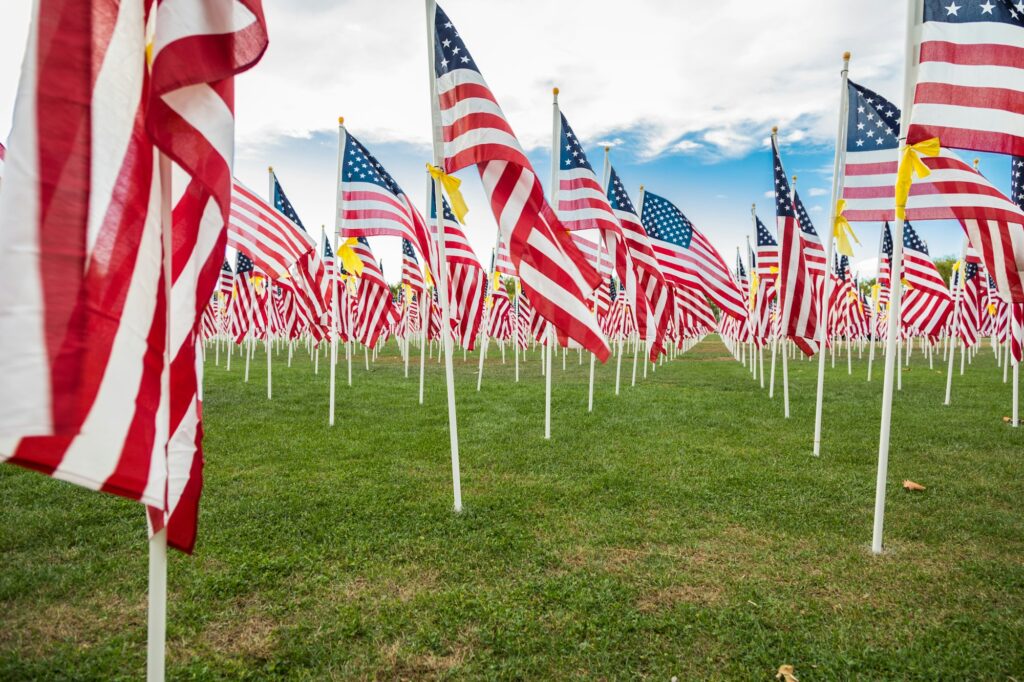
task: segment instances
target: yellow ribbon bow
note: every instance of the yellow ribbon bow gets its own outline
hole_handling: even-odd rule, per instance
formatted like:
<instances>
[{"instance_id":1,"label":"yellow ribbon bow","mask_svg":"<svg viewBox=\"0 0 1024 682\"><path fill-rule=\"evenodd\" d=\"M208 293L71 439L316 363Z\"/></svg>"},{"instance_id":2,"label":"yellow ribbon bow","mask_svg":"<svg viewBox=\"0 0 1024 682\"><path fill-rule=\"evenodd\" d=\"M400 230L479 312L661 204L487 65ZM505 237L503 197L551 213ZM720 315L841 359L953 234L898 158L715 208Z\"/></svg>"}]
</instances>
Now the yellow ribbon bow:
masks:
<instances>
[{"instance_id":1,"label":"yellow ribbon bow","mask_svg":"<svg viewBox=\"0 0 1024 682\"><path fill-rule=\"evenodd\" d=\"M871 286L871 295L874 307L876 312L880 310L880 293L881 287L878 283Z\"/></svg>"},{"instance_id":2,"label":"yellow ribbon bow","mask_svg":"<svg viewBox=\"0 0 1024 682\"><path fill-rule=\"evenodd\" d=\"M404 284L404 289L407 303L411 305L414 296L412 288L408 284Z\"/></svg>"},{"instance_id":3,"label":"yellow ribbon bow","mask_svg":"<svg viewBox=\"0 0 1024 682\"><path fill-rule=\"evenodd\" d=\"M987 306L987 310L990 315L994 317L996 315L997 311L996 307L993 303L989 303Z\"/></svg>"},{"instance_id":4,"label":"yellow ribbon bow","mask_svg":"<svg viewBox=\"0 0 1024 682\"><path fill-rule=\"evenodd\" d=\"M496 269L493 274L493 291L497 291L501 284L501 277L499 272Z\"/></svg>"},{"instance_id":5,"label":"yellow ribbon bow","mask_svg":"<svg viewBox=\"0 0 1024 682\"><path fill-rule=\"evenodd\" d=\"M752 274L749 295L749 308L751 311L755 309L757 292L759 287L759 279L756 270Z\"/></svg>"},{"instance_id":6,"label":"yellow ribbon bow","mask_svg":"<svg viewBox=\"0 0 1024 682\"><path fill-rule=\"evenodd\" d=\"M433 288L434 285L429 268L425 268L425 272L424 273L426 286L429 288Z\"/></svg>"},{"instance_id":7,"label":"yellow ribbon bow","mask_svg":"<svg viewBox=\"0 0 1024 682\"><path fill-rule=\"evenodd\" d=\"M840 254L852 258L854 254L850 238L860 246L860 243L853 230L849 222L843 214L846 204L845 198L837 201L833 232L836 242L836 248Z\"/></svg>"},{"instance_id":8,"label":"yellow ribbon bow","mask_svg":"<svg viewBox=\"0 0 1024 682\"><path fill-rule=\"evenodd\" d=\"M929 157L937 157L941 150L939 138L935 137L912 145L905 146L898 170L895 188L896 210L896 220L905 220L906 206L914 175L922 179L928 177L931 172L925 163L919 158L922 154Z\"/></svg>"},{"instance_id":9,"label":"yellow ribbon bow","mask_svg":"<svg viewBox=\"0 0 1024 682\"><path fill-rule=\"evenodd\" d=\"M434 180L440 182L443 188L448 195L451 201L451 209L460 223L464 223L464 217L468 212L468 208L460 191L461 181L457 178L446 173L442 169L428 163L427 168L429 173Z\"/></svg>"},{"instance_id":10,"label":"yellow ribbon bow","mask_svg":"<svg viewBox=\"0 0 1024 682\"><path fill-rule=\"evenodd\" d=\"M904 288L908 290L913 290L914 288L906 278L901 278L901 282Z\"/></svg>"},{"instance_id":11,"label":"yellow ribbon bow","mask_svg":"<svg viewBox=\"0 0 1024 682\"><path fill-rule=\"evenodd\" d=\"M347 271L356 275L361 275L363 268L363 263L352 247L359 242L356 238L348 238L342 243L338 247L337 255L341 260L344 267Z\"/></svg>"}]
</instances>

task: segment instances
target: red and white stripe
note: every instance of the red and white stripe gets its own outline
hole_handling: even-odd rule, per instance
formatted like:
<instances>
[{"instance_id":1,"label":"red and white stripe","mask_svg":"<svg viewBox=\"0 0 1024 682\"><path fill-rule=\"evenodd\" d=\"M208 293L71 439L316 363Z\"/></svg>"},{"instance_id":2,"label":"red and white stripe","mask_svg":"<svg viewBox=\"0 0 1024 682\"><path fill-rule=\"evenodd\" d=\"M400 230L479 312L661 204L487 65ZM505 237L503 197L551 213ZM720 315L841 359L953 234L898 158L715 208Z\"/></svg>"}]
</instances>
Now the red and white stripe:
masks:
<instances>
[{"instance_id":1,"label":"red and white stripe","mask_svg":"<svg viewBox=\"0 0 1024 682\"><path fill-rule=\"evenodd\" d=\"M359 241L351 247L364 265L358 283L356 313L354 321L354 337L366 346L373 346L387 327L399 318L398 312L394 307L390 290L368 244L363 241Z\"/></svg>"},{"instance_id":2,"label":"red and white stripe","mask_svg":"<svg viewBox=\"0 0 1024 682\"><path fill-rule=\"evenodd\" d=\"M229 202L234 119L232 76L257 62L266 47L266 32L259 0L236 0L211 14L200 0L110 3L72 3L39 0L30 34L17 103L0 211L0 290L0 335L8 342L1 363L6 386L25 381L16 397L0 388L0 458L79 484L150 504L154 531L167 525L170 545L189 552L193 545L202 466L199 387L201 315L216 286L224 251L223 229ZM163 263L163 229L171 231L170 298ZM170 197L171 225L161 225L161 187ZM152 65L147 69L147 22L153 28ZM171 161L163 178L158 168L157 150Z\"/></svg>"},{"instance_id":3,"label":"red and white stripe","mask_svg":"<svg viewBox=\"0 0 1024 682\"><path fill-rule=\"evenodd\" d=\"M942 146L1024 156L1024 26L998 21L972 21L961 23L925 20L921 26L919 64L916 70L916 87L908 140L911 144L935 137L940 138ZM1010 7L1008 3L999 3L998 12L1024 13L1024 6Z\"/></svg>"},{"instance_id":4,"label":"red and white stripe","mask_svg":"<svg viewBox=\"0 0 1024 682\"><path fill-rule=\"evenodd\" d=\"M797 344L806 355L812 355L818 351L817 332L817 308L812 279L806 264L801 232L795 218L779 216L777 227L780 243L780 268L776 285L782 311L781 321L783 333Z\"/></svg>"},{"instance_id":5,"label":"red and white stripe","mask_svg":"<svg viewBox=\"0 0 1024 682\"><path fill-rule=\"evenodd\" d=\"M445 172L452 173L471 165L477 165L502 237L510 245L510 254L525 291L537 312L552 323L561 333L593 352L604 362L610 352L595 318L589 309L588 299L601 280L566 236L565 229L548 205L540 182L480 72L467 68L455 68L436 78L435 87L443 130Z\"/></svg>"},{"instance_id":6,"label":"red and white stripe","mask_svg":"<svg viewBox=\"0 0 1024 682\"><path fill-rule=\"evenodd\" d=\"M287 275L289 271L304 255L316 249L316 243L312 237L238 180L234 180L232 185L230 218L228 224L228 245L247 253L258 268L268 273L275 279Z\"/></svg>"}]
</instances>

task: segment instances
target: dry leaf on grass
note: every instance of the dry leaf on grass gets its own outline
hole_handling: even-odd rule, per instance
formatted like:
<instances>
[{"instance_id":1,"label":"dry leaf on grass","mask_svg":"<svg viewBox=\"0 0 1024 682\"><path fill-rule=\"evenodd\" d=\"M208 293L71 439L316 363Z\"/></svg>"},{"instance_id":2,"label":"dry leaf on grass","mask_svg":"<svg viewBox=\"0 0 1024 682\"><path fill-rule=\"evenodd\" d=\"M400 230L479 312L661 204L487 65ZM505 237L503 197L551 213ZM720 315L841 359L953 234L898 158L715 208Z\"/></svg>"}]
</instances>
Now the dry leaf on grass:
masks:
<instances>
[{"instance_id":1,"label":"dry leaf on grass","mask_svg":"<svg viewBox=\"0 0 1024 682\"><path fill-rule=\"evenodd\" d=\"M1003 416L1001 420L1005 423L1010 423L1011 421L1011 417L1007 416Z\"/></svg>"},{"instance_id":2,"label":"dry leaf on grass","mask_svg":"<svg viewBox=\"0 0 1024 682\"><path fill-rule=\"evenodd\" d=\"M775 678L784 682L799 682L797 677L794 674L794 666L786 664L779 667Z\"/></svg>"},{"instance_id":3,"label":"dry leaf on grass","mask_svg":"<svg viewBox=\"0 0 1024 682\"><path fill-rule=\"evenodd\" d=\"M903 481L903 486L906 490L911 491L922 491L926 490L926 487L922 485L908 479Z\"/></svg>"}]
</instances>

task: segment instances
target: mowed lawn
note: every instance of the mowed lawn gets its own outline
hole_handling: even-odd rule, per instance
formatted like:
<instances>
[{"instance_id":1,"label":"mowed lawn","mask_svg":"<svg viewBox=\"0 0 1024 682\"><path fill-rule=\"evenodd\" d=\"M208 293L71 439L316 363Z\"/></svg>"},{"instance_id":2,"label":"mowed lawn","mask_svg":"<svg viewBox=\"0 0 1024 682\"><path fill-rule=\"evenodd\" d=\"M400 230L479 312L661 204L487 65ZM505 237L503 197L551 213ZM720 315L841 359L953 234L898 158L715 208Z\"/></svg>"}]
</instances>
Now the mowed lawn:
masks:
<instances>
[{"instance_id":1,"label":"mowed lawn","mask_svg":"<svg viewBox=\"0 0 1024 682\"><path fill-rule=\"evenodd\" d=\"M453 514L443 369L428 361L426 405L418 406L415 374L406 380L393 343L367 372L359 353L350 389L339 366L337 426L327 428L327 363L314 376L309 356L297 350L292 368L275 356L273 401L265 396L265 355L258 353L247 385L237 355L229 373L208 356L205 403L206 484L195 556L172 555L169 574L168 661L170 679L254 678L451 679L771 679L780 664L793 664L801 681L848 679L1024 679L1024 433L1003 423L1011 396L988 346L955 382L953 407L943 407L944 368L916 351L895 401L884 556L870 554L882 368L866 383L866 354L848 377L844 358L827 374L823 457L811 456L816 362L792 361L792 419L782 419L781 389L772 402L715 337L629 387L630 359L623 363L623 394L614 397L614 361L598 370L594 414L586 414L587 363L555 361L552 440L543 441L543 384L537 352L530 354L515 385L511 352L504 367L492 348L480 394L475 391L476 359L455 354L464 513ZM5 465L0 468L0 680L140 678L145 670L146 530L141 507ZM908 478L928 486L923 493L905 493L899 483Z\"/></svg>"}]
</instances>

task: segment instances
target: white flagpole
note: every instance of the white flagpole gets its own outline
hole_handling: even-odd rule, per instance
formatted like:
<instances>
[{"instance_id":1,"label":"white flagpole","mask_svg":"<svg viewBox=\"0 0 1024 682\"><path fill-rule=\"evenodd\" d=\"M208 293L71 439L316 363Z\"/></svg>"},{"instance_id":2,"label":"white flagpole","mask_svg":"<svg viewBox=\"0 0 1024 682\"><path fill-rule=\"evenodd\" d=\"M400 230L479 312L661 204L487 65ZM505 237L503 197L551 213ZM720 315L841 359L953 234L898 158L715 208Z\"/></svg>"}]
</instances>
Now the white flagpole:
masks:
<instances>
[{"instance_id":1,"label":"white flagpole","mask_svg":"<svg viewBox=\"0 0 1024 682\"><path fill-rule=\"evenodd\" d=\"M271 351L271 332L270 328L272 289L271 273L267 273L267 277L265 281L265 289L266 297L265 312L267 321L266 338L267 370L267 398L272 400L272 374ZM268 182L269 186L268 197L269 203L274 207L274 188L275 178L272 166L268 167Z\"/></svg>"},{"instance_id":2,"label":"white flagpole","mask_svg":"<svg viewBox=\"0 0 1024 682\"><path fill-rule=\"evenodd\" d=\"M889 327L887 337L881 418L872 543L872 552L879 555L882 551L886 485L892 412L893 388L895 365L897 361L897 341L900 335L903 243L904 224L902 220L896 219L893 228L893 254L890 269L891 292L889 314ZM904 93L900 135L900 154L898 158L902 157L913 106L913 97L916 80L916 31L917 17L921 15L920 0L907 0L907 13L904 78Z\"/></svg>"},{"instance_id":3,"label":"white flagpole","mask_svg":"<svg viewBox=\"0 0 1024 682\"><path fill-rule=\"evenodd\" d=\"M165 678L166 616L167 600L167 548L166 527L149 538L147 641L147 682L162 682ZM172 172L170 158L160 152L158 161L161 198L161 233L163 244L162 264L166 299L170 300L172 284L172 198L171 190ZM170 394L170 362L171 324L166 324L164 358L164 369L161 376L162 391L165 397ZM164 419L169 419L169 413L162 408L159 415Z\"/></svg>"},{"instance_id":4,"label":"white flagpole","mask_svg":"<svg viewBox=\"0 0 1024 682\"><path fill-rule=\"evenodd\" d=\"M558 103L559 88L555 87L552 91L553 98L552 111L551 177L550 194L550 206L557 216L558 196L558 179L560 132L560 113ZM545 362L546 367L545 380L545 440L550 439L551 428L552 356L556 342L556 335L552 324L548 337L548 345Z\"/></svg>"},{"instance_id":5,"label":"white flagpole","mask_svg":"<svg viewBox=\"0 0 1024 682\"><path fill-rule=\"evenodd\" d=\"M481 391L484 362L489 340L489 334L490 316L493 312L494 308L494 291L492 290L491 298L492 304L490 308L485 310L486 314L481 325L482 342L479 356L477 390ZM499 229L496 233L496 238L494 247L492 251L492 266L491 271L485 285L485 291L492 287L497 266L497 259L501 235Z\"/></svg>"},{"instance_id":6,"label":"white flagpole","mask_svg":"<svg viewBox=\"0 0 1024 682\"><path fill-rule=\"evenodd\" d=\"M424 381L426 353L428 342L427 340L429 319L431 312L431 302L425 286L419 297L420 299L419 308L421 320L421 335L420 344L421 348L420 359L419 390L419 404L422 405L424 401Z\"/></svg>"},{"instance_id":7,"label":"white flagpole","mask_svg":"<svg viewBox=\"0 0 1024 682\"><path fill-rule=\"evenodd\" d=\"M953 291L954 305L953 318L950 328L950 344L955 343L959 325L959 310L964 284L964 276L967 244L969 240L965 237L962 242L962 248L959 269L951 275L956 279ZM950 352L948 359L947 375L944 405L951 405L951 393L954 359L955 353Z\"/></svg>"},{"instance_id":8,"label":"white flagpole","mask_svg":"<svg viewBox=\"0 0 1024 682\"><path fill-rule=\"evenodd\" d=\"M826 273L824 278L822 299L819 306L819 344L813 456L820 457L822 423L825 362L824 351L827 334L827 309L830 298L831 277L828 271L832 263L835 238L834 231L837 203L841 197L844 183L844 169L849 101L848 96L848 73L851 54L846 51L843 56L843 68L841 72L841 91L838 126L835 147L830 221L826 227Z\"/></svg>"},{"instance_id":9,"label":"white flagpole","mask_svg":"<svg viewBox=\"0 0 1024 682\"><path fill-rule=\"evenodd\" d=\"M592 351L590 359L588 397L588 413L593 411L594 380L595 370L595 355ZM598 241L597 266L599 274L601 269L603 242L599 237ZM593 296L594 308L594 315L598 316L598 294L596 289ZM606 168L607 166L607 155L606 157ZM603 282L601 286L605 286Z\"/></svg>"},{"instance_id":10,"label":"white flagpole","mask_svg":"<svg viewBox=\"0 0 1024 682\"><path fill-rule=\"evenodd\" d=\"M330 275L331 279L332 297L331 324L331 357L329 403L329 425L333 426L335 422L336 402L336 371L338 338L340 334L340 291L338 286L340 278L340 267L339 263L341 256L338 252L342 203L343 199L341 188L343 163L344 118L339 116L338 121L338 157L336 181L336 206L334 236L334 268Z\"/></svg>"},{"instance_id":11,"label":"white flagpole","mask_svg":"<svg viewBox=\"0 0 1024 682\"><path fill-rule=\"evenodd\" d=\"M439 257L436 279L442 316L440 334L444 348L450 443L453 484L454 509L457 513L462 511L461 483L457 419L452 356L453 352L450 325L450 315L447 284L448 280L444 225L443 198L441 183L434 181L433 192L436 222L436 239ZM433 163L435 167L444 168L443 134L435 75L434 55L436 1L425 0L426 12L428 64L428 74L431 96Z\"/></svg>"}]
</instances>

